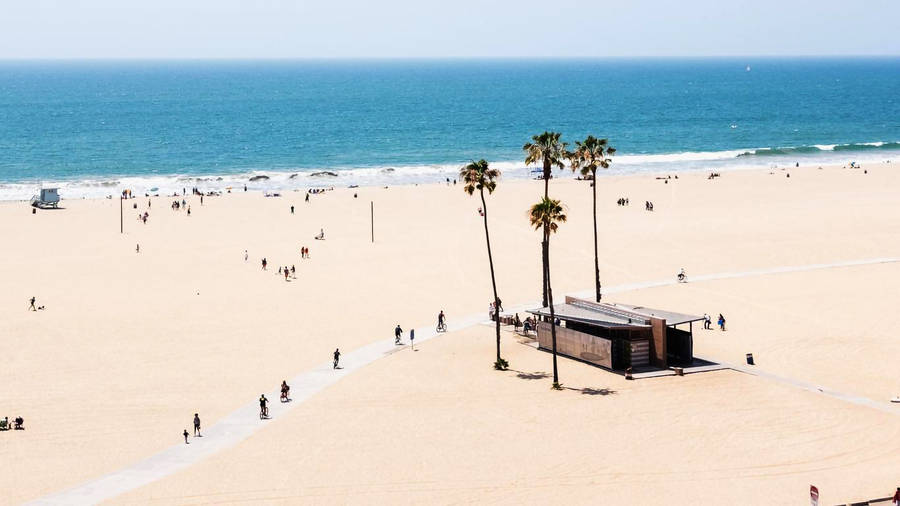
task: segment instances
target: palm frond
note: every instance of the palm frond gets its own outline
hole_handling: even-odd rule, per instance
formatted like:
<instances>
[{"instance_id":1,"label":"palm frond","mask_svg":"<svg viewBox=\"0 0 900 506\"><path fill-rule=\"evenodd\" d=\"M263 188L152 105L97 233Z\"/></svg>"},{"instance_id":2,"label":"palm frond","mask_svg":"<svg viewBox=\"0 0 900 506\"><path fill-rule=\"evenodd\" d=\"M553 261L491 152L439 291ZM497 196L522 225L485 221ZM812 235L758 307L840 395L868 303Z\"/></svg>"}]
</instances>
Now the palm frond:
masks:
<instances>
[{"instance_id":1,"label":"palm frond","mask_svg":"<svg viewBox=\"0 0 900 506\"><path fill-rule=\"evenodd\" d=\"M528 212L530 224L537 230L545 226L553 233L557 232L559 224L566 221L567 217L564 213L564 208L560 200L548 198L543 198L531 207Z\"/></svg>"},{"instance_id":2,"label":"palm frond","mask_svg":"<svg viewBox=\"0 0 900 506\"><path fill-rule=\"evenodd\" d=\"M463 183L463 190L471 196L477 190L487 190L489 194L495 190L501 171L497 169L491 168L486 160L482 159L477 161L473 161L460 169L459 176Z\"/></svg>"}]
</instances>

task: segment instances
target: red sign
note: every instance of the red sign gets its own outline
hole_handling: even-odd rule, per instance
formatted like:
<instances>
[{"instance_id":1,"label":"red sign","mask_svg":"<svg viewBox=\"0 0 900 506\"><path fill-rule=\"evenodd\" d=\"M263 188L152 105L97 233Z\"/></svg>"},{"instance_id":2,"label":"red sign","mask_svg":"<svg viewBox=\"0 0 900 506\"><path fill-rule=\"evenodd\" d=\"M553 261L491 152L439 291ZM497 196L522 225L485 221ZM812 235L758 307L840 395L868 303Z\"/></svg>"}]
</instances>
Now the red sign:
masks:
<instances>
[{"instance_id":1,"label":"red sign","mask_svg":"<svg viewBox=\"0 0 900 506\"><path fill-rule=\"evenodd\" d=\"M818 501L819 493L817 487L811 485L810 488L810 502L811 506L818 506Z\"/></svg>"}]
</instances>

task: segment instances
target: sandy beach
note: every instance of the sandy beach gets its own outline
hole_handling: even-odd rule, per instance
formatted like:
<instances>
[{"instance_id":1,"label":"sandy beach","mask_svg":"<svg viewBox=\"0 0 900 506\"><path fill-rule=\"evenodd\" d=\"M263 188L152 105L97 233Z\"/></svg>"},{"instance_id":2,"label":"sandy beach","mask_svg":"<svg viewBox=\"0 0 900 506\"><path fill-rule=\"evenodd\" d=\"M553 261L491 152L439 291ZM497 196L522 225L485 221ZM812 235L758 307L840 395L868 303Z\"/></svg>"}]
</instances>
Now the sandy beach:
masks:
<instances>
[{"instance_id":1,"label":"sandy beach","mask_svg":"<svg viewBox=\"0 0 900 506\"><path fill-rule=\"evenodd\" d=\"M493 328L484 324L449 333L375 361L276 418L245 440L167 478L111 499L117 504L286 503L364 503L805 504L812 483L828 505L889 496L900 483L900 407L888 401L900 393L898 321L900 261L806 270L802 266L900 258L900 176L890 164L870 164L866 172L838 167L732 171L710 181L705 173L681 173L666 183L651 176L602 177L598 186L601 279L609 287L673 278L681 267L692 277L737 272L744 276L619 292L608 299L695 314L725 314L728 331L694 329L694 355L743 368L744 354L753 352L759 374L730 370L629 381L604 369L560 358L561 393L550 389L550 358L504 328L502 350L512 369L493 371ZM492 296L478 199L465 196L461 186L438 184L332 190L304 202L302 191L267 199L257 192L186 198L192 213L170 210L171 197L153 197L146 225L135 218L149 209L147 197L125 201L124 234L119 233L119 200L64 200L62 210L32 212L25 202L0 202L0 236L5 237L0 290L0 417L24 416L27 430L0 433L0 461L13 471L0 473L0 504L18 504L95 479L180 443L196 411L207 427L295 375L329 360L336 346L346 353L391 336L395 324L408 328L432 325L440 309L451 321L486 312ZM525 212L543 192L543 181L502 181L488 204L499 294L508 308L540 301L540 235L529 227ZM556 297L592 289L591 194L588 183L566 176L551 182L550 193L566 205L569 219L551 241L552 282ZM799 386L818 385L825 391L875 402L879 409ZM279 266L296 266L296 279L278 275ZM374 203L375 243L370 240L370 203ZM783 273L751 274L779 267L795 267ZM310 247L310 259L300 259L300 246ZM28 311L31 296L44 311ZM325 241L312 239L323 228Z\"/></svg>"}]
</instances>

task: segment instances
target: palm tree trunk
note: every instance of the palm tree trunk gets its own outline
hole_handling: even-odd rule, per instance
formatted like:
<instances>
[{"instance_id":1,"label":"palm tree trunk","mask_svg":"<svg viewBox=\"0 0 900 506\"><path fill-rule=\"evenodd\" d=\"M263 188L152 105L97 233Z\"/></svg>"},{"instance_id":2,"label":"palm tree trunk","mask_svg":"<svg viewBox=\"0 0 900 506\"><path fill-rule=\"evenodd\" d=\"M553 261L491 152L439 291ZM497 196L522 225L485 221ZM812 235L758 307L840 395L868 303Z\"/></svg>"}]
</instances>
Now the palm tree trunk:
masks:
<instances>
[{"instance_id":1,"label":"palm tree trunk","mask_svg":"<svg viewBox=\"0 0 900 506\"><path fill-rule=\"evenodd\" d=\"M547 236L544 242L548 244L546 260L544 264L544 274L546 275L547 283L547 290L549 301L551 333L553 364L553 382L555 388L559 383L557 364L557 344L556 335L555 312L553 304L552 291L550 283L549 245L549 236Z\"/></svg>"},{"instance_id":2,"label":"palm tree trunk","mask_svg":"<svg viewBox=\"0 0 900 506\"><path fill-rule=\"evenodd\" d=\"M593 203L593 226L594 248L595 285L596 291L596 301L600 302L602 297L601 290L601 286L599 270L598 249L597 213L597 206L596 202L597 198L597 189L596 168L592 173Z\"/></svg>"},{"instance_id":3,"label":"palm tree trunk","mask_svg":"<svg viewBox=\"0 0 900 506\"><path fill-rule=\"evenodd\" d=\"M548 245L549 229L549 224L544 223L543 230L544 240L541 245L542 251L542 263L546 265L549 261L549 249ZM544 197L549 199L549 181L551 174L552 166L548 159L544 157L543 166L543 174L545 185L545 192ZM542 307L548 307L548 277L547 272L544 272L542 276Z\"/></svg>"},{"instance_id":4,"label":"palm tree trunk","mask_svg":"<svg viewBox=\"0 0 900 506\"><path fill-rule=\"evenodd\" d=\"M480 193L482 204L484 224L487 248L493 293L495 301L495 310L494 314L496 334L496 357L498 366L501 362L500 345L500 340L499 299L497 291L489 234L487 213L488 214L487 208L483 192L481 188Z\"/></svg>"}]
</instances>

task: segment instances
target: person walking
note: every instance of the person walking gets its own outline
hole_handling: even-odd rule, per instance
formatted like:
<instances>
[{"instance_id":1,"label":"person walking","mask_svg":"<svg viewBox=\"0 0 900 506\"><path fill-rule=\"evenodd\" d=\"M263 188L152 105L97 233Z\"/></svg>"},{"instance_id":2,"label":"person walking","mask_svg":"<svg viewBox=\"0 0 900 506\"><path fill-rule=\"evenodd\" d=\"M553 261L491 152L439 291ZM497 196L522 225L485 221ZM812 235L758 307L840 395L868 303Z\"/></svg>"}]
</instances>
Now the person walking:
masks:
<instances>
[{"instance_id":1,"label":"person walking","mask_svg":"<svg viewBox=\"0 0 900 506\"><path fill-rule=\"evenodd\" d=\"M726 321L724 316L720 313L717 322L719 326L721 331L725 331L725 325Z\"/></svg>"},{"instance_id":2,"label":"person walking","mask_svg":"<svg viewBox=\"0 0 900 506\"><path fill-rule=\"evenodd\" d=\"M244 256L245 263L247 260L248 262L248 250L245 249Z\"/></svg>"},{"instance_id":3,"label":"person walking","mask_svg":"<svg viewBox=\"0 0 900 506\"><path fill-rule=\"evenodd\" d=\"M36 299L34 296L30 298L30 307L29 309L33 311L37 311L36 307L35 306Z\"/></svg>"},{"instance_id":4,"label":"person walking","mask_svg":"<svg viewBox=\"0 0 900 506\"><path fill-rule=\"evenodd\" d=\"M136 253L140 253L140 246L139 244L140 243L136 244Z\"/></svg>"},{"instance_id":5,"label":"person walking","mask_svg":"<svg viewBox=\"0 0 900 506\"><path fill-rule=\"evenodd\" d=\"M338 347L333 354L333 369L338 369L340 356L341 354Z\"/></svg>"},{"instance_id":6,"label":"person walking","mask_svg":"<svg viewBox=\"0 0 900 506\"><path fill-rule=\"evenodd\" d=\"M194 436L197 437L202 437L201 432L200 434L201 426L201 422L198 413L195 413L193 421L194 429Z\"/></svg>"},{"instance_id":7,"label":"person walking","mask_svg":"<svg viewBox=\"0 0 900 506\"><path fill-rule=\"evenodd\" d=\"M395 345L400 345L401 343L401 339L403 330L402 329L399 324L395 327L394 334L395 332Z\"/></svg>"},{"instance_id":8,"label":"person walking","mask_svg":"<svg viewBox=\"0 0 900 506\"><path fill-rule=\"evenodd\" d=\"M892 499L892 506L900 506L900 487L897 487L897 489Z\"/></svg>"},{"instance_id":9,"label":"person walking","mask_svg":"<svg viewBox=\"0 0 900 506\"><path fill-rule=\"evenodd\" d=\"M708 330L711 329L711 317L706 313L705 312L703 316L704 322L704 330Z\"/></svg>"},{"instance_id":10,"label":"person walking","mask_svg":"<svg viewBox=\"0 0 900 506\"><path fill-rule=\"evenodd\" d=\"M295 214L294 211L295 209L293 205L292 206L291 204L290 209L291 214Z\"/></svg>"},{"instance_id":11,"label":"person walking","mask_svg":"<svg viewBox=\"0 0 900 506\"><path fill-rule=\"evenodd\" d=\"M189 444L188 440L189 432L185 429L184 428L183 435L185 443L185 444Z\"/></svg>"},{"instance_id":12,"label":"person walking","mask_svg":"<svg viewBox=\"0 0 900 506\"><path fill-rule=\"evenodd\" d=\"M415 333L415 329L411 329L410 332L409 338L410 338L411 348L414 352L415 351L414 344Z\"/></svg>"}]
</instances>

